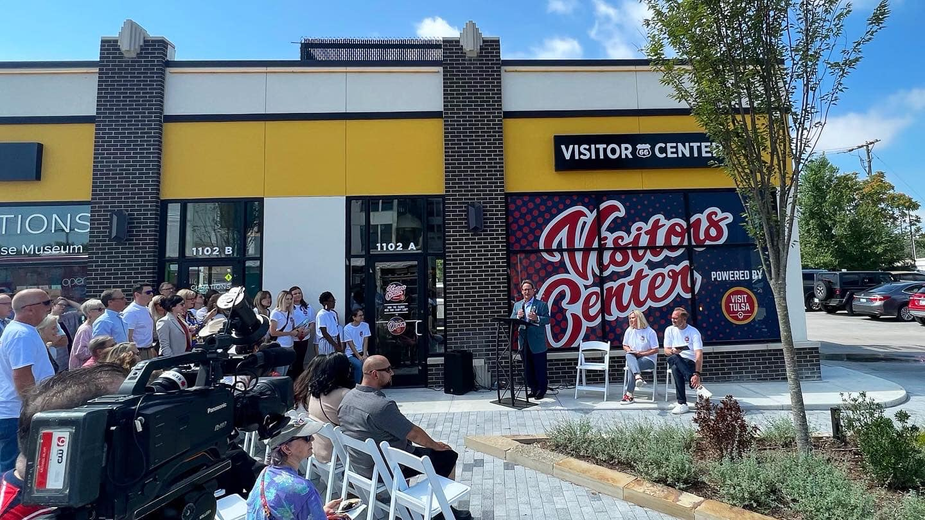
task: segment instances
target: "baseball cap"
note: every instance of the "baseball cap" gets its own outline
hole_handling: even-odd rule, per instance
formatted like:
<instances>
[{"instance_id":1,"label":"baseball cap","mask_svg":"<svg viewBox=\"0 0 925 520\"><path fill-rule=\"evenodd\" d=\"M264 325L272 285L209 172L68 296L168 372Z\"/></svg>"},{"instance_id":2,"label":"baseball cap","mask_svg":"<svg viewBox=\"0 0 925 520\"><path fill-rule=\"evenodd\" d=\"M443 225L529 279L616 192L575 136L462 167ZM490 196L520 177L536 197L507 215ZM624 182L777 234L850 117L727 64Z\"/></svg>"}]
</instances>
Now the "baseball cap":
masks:
<instances>
[{"instance_id":1,"label":"baseball cap","mask_svg":"<svg viewBox=\"0 0 925 520\"><path fill-rule=\"evenodd\" d=\"M320 431L323 427L324 423L299 418L293 421L289 424L276 436L270 439L268 443L269 448L273 449L297 437L306 437L314 434Z\"/></svg>"}]
</instances>

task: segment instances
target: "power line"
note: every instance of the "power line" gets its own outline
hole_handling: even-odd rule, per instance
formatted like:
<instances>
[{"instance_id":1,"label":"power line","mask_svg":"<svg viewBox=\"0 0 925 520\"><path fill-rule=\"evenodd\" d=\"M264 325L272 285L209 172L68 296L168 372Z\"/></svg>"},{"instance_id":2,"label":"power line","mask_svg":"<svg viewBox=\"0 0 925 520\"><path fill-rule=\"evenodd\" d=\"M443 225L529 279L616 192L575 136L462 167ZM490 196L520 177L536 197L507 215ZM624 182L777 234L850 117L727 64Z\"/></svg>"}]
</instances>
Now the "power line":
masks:
<instances>
[{"instance_id":1,"label":"power line","mask_svg":"<svg viewBox=\"0 0 925 520\"><path fill-rule=\"evenodd\" d=\"M858 155L861 162L861 166L865 169L869 178L872 174L872 158L871 160L873 146L881 140L875 139L847 149L844 153L847 153L864 148L866 152L867 159L865 164L865 160Z\"/></svg>"},{"instance_id":2,"label":"power line","mask_svg":"<svg viewBox=\"0 0 925 520\"><path fill-rule=\"evenodd\" d=\"M872 155L889 169L891 174L901 181L912 193L916 195L920 202L925 203L925 198L912 186L907 182L897 173L895 169L888 165L882 158L875 154Z\"/></svg>"}]
</instances>

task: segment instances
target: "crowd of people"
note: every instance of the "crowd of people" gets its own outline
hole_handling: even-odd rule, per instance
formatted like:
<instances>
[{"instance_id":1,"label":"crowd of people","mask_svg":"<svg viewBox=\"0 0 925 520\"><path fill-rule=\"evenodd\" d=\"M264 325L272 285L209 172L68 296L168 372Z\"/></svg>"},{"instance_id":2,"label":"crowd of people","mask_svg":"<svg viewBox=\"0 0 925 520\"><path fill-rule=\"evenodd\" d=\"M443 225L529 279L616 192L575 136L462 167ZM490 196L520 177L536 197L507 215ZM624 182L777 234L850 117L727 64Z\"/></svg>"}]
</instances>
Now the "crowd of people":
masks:
<instances>
[{"instance_id":1,"label":"crowd of people","mask_svg":"<svg viewBox=\"0 0 925 520\"><path fill-rule=\"evenodd\" d=\"M162 356L174 356L193 350L201 340L199 332L208 327L219 326L226 318L218 307L220 292L211 289L203 294L190 289L177 289L173 283L164 282L155 290L152 284L140 283L133 286L130 301L120 289L107 289L98 296L79 303L63 297L52 298L42 289L24 289L14 295L0 294L0 473L11 469L19 452L16 437L23 396L33 387L55 374L105 363L120 367L126 374L140 361ZM367 356L370 331L362 312L354 313L353 322L342 328L335 306L335 299L331 292L323 292L318 299L320 309L316 312L298 286L278 292L275 303L269 291L259 291L253 300L255 313L265 316L271 325L264 343L274 342L296 351L296 361L289 366L275 367L274 372L297 380L308 362L320 354L344 353L348 365L356 368L358 383L362 364Z\"/></svg>"}]
</instances>

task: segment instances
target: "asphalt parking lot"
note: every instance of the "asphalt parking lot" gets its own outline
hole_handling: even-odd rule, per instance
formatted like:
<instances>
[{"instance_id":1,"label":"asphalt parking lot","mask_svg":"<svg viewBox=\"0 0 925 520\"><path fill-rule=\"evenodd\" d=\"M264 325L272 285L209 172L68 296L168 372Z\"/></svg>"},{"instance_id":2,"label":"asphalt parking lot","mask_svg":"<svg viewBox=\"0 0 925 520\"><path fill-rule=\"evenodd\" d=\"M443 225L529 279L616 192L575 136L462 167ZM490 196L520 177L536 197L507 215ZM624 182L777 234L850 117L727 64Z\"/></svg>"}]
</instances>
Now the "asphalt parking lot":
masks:
<instances>
[{"instance_id":1,"label":"asphalt parking lot","mask_svg":"<svg viewBox=\"0 0 925 520\"><path fill-rule=\"evenodd\" d=\"M925 327L915 322L903 322L890 318L873 319L865 316L849 316L843 312L832 314L821 312L806 312L808 340L820 342L823 356L843 354L905 355L920 356L925 355Z\"/></svg>"}]
</instances>

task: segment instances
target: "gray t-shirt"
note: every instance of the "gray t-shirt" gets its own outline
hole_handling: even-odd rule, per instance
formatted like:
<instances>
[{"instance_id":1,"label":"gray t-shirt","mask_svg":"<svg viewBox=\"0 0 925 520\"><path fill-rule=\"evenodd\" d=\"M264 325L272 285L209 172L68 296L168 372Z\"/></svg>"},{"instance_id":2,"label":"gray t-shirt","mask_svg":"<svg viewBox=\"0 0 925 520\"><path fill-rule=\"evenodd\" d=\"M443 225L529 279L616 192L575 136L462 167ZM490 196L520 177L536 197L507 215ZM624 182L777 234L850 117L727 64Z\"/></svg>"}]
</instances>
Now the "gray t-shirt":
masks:
<instances>
[{"instance_id":1,"label":"gray t-shirt","mask_svg":"<svg viewBox=\"0 0 925 520\"><path fill-rule=\"evenodd\" d=\"M358 385L344 396L338 410L340 426L347 435L359 440L373 439L377 445L385 440L393 447L411 452L412 446L407 437L414 426L400 411L395 401L388 399L385 394L368 386ZM368 477L372 475L372 460L369 456L351 451L351 459L355 462L360 473Z\"/></svg>"}]
</instances>

